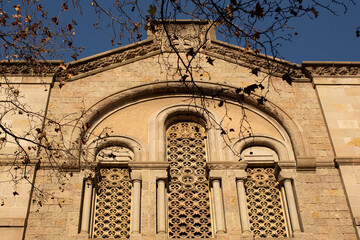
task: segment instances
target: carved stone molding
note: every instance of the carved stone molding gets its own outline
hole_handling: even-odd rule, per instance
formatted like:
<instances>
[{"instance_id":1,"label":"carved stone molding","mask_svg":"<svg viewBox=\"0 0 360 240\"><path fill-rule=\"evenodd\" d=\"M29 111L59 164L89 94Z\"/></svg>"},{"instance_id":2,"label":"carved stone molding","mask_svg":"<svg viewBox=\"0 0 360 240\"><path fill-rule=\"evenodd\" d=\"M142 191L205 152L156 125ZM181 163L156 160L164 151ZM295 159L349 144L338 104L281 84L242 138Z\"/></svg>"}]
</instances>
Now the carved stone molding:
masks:
<instances>
[{"instance_id":1,"label":"carved stone molding","mask_svg":"<svg viewBox=\"0 0 360 240\"><path fill-rule=\"evenodd\" d=\"M353 166L360 165L360 158L356 157L335 157L335 162L338 166L347 165L351 165Z\"/></svg>"},{"instance_id":2,"label":"carved stone molding","mask_svg":"<svg viewBox=\"0 0 360 240\"><path fill-rule=\"evenodd\" d=\"M4 60L6 61L0 61L0 74L5 75L52 75L58 70L60 65L63 61L40 61L36 62L16 61L8 61Z\"/></svg>"},{"instance_id":3,"label":"carved stone molding","mask_svg":"<svg viewBox=\"0 0 360 240\"><path fill-rule=\"evenodd\" d=\"M312 76L360 76L360 63L358 62L303 62L302 66L303 65L305 69L306 73Z\"/></svg>"},{"instance_id":4,"label":"carved stone molding","mask_svg":"<svg viewBox=\"0 0 360 240\"><path fill-rule=\"evenodd\" d=\"M101 54L97 55L74 62L70 63L65 70L58 72L55 77L58 79L65 79L74 77L83 74L113 66L117 66L117 65L136 58L144 56L152 52L159 50L161 46L154 44L152 40L146 40L144 41L120 48Z\"/></svg>"},{"instance_id":5,"label":"carved stone molding","mask_svg":"<svg viewBox=\"0 0 360 240\"><path fill-rule=\"evenodd\" d=\"M300 65L284 61L261 54L255 54L251 52L246 52L243 48L235 46L216 40L212 40L210 44L206 46L205 53L212 53L223 58L227 58L235 60L239 64L252 69L258 67L262 71L279 76L286 74L293 78L306 78L306 77Z\"/></svg>"},{"instance_id":6,"label":"carved stone molding","mask_svg":"<svg viewBox=\"0 0 360 240\"><path fill-rule=\"evenodd\" d=\"M245 162L208 162L207 165L208 169L211 170L223 170L238 169L242 170L246 168L247 167L247 163Z\"/></svg>"},{"instance_id":7,"label":"carved stone molding","mask_svg":"<svg viewBox=\"0 0 360 240\"><path fill-rule=\"evenodd\" d=\"M61 80L72 79L83 76L86 74L93 74L144 57L160 53L162 49L166 51L170 48L163 45L169 45L168 40L164 40L162 43L157 40L149 39L140 42L76 61L64 64L60 61L49 61L37 63L34 65L30 65L23 61L16 61L12 62L4 61L0 62L0 73L5 74L29 75L30 74L55 74L55 80ZM226 58L246 67L253 68L260 68L260 70L280 77L286 74L293 78L305 78L301 66L277 59L273 59L261 54L248 53L242 48L213 39L205 45L203 53L221 58ZM198 37L188 33L188 31L185 31L175 38L174 34L172 40L175 47L182 51L186 51L191 48L195 48L204 41L204 36Z\"/></svg>"},{"instance_id":8,"label":"carved stone molding","mask_svg":"<svg viewBox=\"0 0 360 240\"><path fill-rule=\"evenodd\" d=\"M170 163L166 162L150 162L144 161L146 162L132 162L128 164L129 167L134 170L135 169L158 169L156 170L168 169Z\"/></svg>"},{"instance_id":9,"label":"carved stone molding","mask_svg":"<svg viewBox=\"0 0 360 240\"><path fill-rule=\"evenodd\" d=\"M187 51L192 48L195 50L202 47L209 39L215 39L215 28L210 21L184 20L169 20L165 22L166 26L166 31L164 28L164 24L160 21L154 21L155 31L156 32L148 31L148 37L154 38L157 43L162 46L162 49L166 51L172 51L172 46L179 51Z\"/></svg>"}]
</instances>

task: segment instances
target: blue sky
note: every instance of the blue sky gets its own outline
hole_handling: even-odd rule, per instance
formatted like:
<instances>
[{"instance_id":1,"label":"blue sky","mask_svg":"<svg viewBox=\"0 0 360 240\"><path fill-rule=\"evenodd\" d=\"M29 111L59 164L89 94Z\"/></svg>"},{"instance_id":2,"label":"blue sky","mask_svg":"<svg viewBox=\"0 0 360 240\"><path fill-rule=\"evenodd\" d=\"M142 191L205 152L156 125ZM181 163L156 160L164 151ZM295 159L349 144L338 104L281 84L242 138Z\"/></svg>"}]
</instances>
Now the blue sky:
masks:
<instances>
[{"instance_id":1,"label":"blue sky","mask_svg":"<svg viewBox=\"0 0 360 240\"><path fill-rule=\"evenodd\" d=\"M356 27L360 26L360 3L358 3L348 10L347 14L336 16L326 12L321 13L318 18L313 20L304 18L295 23L296 29L299 33L299 35L294 37L293 42L285 43L280 51L285 60L291 61L296 63L300 63L303 61L360 61L360 39L355 36Z\"/></svg>"},{"instance_id":2,"label":"blue sky","mask_svg":"<svg viewBox=\"0 0 360 240\"><path fill-rule=\"evenodd\" d=\"M282 47L279 50L283 59L299 64L303 61L360 61L360 38L355 37L356 28L360 25L360 2L356 5L351 7L345 15L342 14L343 11L339 9L339 16L335 16L330 13L322 11L317 19L312 19L305 17L297 20L290 23L291 27L295 27L298 35L294 37L292 42L284 42ZM92 16L91 11L84 11L84 14L77 19L78 25L76 29L76 44L85 47L85 50L80 54L79 59L119 47L118 45L112 46L109 38L111 35L109 28L95 30L92 24L96 21L91 19Z\"/></svg>"}]
</instances>

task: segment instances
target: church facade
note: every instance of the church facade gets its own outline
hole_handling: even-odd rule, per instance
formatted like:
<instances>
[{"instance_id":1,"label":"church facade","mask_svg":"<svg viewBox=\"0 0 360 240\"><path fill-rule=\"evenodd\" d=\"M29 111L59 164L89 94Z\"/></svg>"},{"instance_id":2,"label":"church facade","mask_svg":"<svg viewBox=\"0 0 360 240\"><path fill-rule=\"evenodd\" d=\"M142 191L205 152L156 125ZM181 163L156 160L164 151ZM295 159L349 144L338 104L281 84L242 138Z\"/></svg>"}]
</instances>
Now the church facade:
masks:
<instances>
[{"instance_id":1,"label":"church facade","mask_svg":"<svg viewBox=\"0 0 360 240\"><path fill-rule=\"evenodd\" d=\"M208 30L208 22L177 21L169 24L170 35L163 35L163 31L149 32L146 40L66 64L59 61L41 62L42 74L37 74L22 62L1 62L3 89L17 89L18 101L30 110L26 112L4 116L7 126L18 136L40 140L45 150L38 148L30 141L13 138L3 131L0 152L0 235L2 239L140 239L246 239L263 238L316 239L359 239L360 229L360 62L304 62L300 65L269 57L217 40L214 27ZM22 145L27 157L17 150Z\"/></svg>"}]
</instances>

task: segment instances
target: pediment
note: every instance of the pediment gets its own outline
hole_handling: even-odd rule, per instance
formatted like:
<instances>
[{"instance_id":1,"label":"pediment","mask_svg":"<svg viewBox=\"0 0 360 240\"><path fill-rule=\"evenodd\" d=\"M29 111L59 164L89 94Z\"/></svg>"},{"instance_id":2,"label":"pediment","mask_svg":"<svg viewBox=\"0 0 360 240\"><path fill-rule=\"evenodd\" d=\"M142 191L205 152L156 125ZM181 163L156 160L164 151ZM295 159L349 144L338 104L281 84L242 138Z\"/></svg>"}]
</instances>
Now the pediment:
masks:
<instances>
[{"instance_id":1,"label":"pediment","mask_svg":"<svg viewBox=\"0 0 360 240\"><path fill-rule=\"evenodd\" d=\"M196 49L200 48L199 53L215 59L219 59L248 68L250 72L255 69L268 75L283 78L283 79L290 78L294 81L308 79L314 75L360 75L360 63L325 64L313 63L305 63L301 65L276 58L224 42L216 39L214 26L208 29L209 22L205 21L178 20L176 21L169 21L169 28L174 34L165 35L163 31L154 32L148 31L148 38L145 40L75 61L67 63L59 61L40 61L32 65L22 61L0 61L0 73L11 75L41 75L54 76L54 81L71 81L82 78L151 57L158 56L174 52L173 47L177 48L177 52L187 53L191 48ZM169 39L172 40L170 45Z\"/></svg>"},{"instance_id":2,"label":"pediment","mask_svg":"<svg viewBox=\"0 0 360 240\"><path fill-rule=\"evenodd\" d=\"M143 59L156 56L166 52L166 53L171 52L168 48L164 50L160 44L152 39L144 41L93 56L73 62L66 65L66 69L62 69L56 74L56 78L64 78L71 81L101 72L127 64L129 64ZM216 40L210 40L209 43L199 52L215 59L221 59L244 67L249 68L249 72L256 68L265 73L279 77L283 76L286 74L295 79L298 78L305 78L305 74L300 65L273 58L260 54L247 53L245 49Z\"/></svg>"}]
</instances>

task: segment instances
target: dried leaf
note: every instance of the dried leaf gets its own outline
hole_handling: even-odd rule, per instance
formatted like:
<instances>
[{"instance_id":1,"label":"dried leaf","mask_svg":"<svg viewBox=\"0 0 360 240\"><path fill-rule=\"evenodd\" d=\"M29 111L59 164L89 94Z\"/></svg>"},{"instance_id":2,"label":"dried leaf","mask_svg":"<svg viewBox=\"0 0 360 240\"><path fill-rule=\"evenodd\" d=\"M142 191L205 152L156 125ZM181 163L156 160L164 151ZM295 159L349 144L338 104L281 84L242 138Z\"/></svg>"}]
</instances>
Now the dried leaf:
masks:
<instances>
[{"instance_id":1,"label":"dried leaf","mask_svg":"<svg viewBox=\"0 0 360 240\"><path fill-rule=\"evenodd\" d=\"M253 68L255 69L252 69L251 73L257 76L258 76L258 72L262 69L258 68Z\"/></svg>"},{"instance_id":2,"label":"dried leaf","mask_svg":"<svg viewBox=\"0 0 360 240\"><path fill-rule=\"evenodd\" d=\"M315 8L312 8L311 11L313 13L316 19L318 17L319 13Z\"/></svg>"},{"instance_id":3,"label":"dried leaf","mask_svg":"<svg viewBox=\"0 0 360 240\"><path fill-rule=\"evenodd\" d=\"M54 17L50 19L57 25L59 24L58 19L57 17Z\"/></svg>"},{"instance_id":4,"label":"dried leaf","mask_svg":"<svg viewBox=\"0 0 360 240\"><path fill-rule=\"evenodd\" d=\"M65 11L67 11L69 9L67 3L63 3L61 6L61 8Z\"/></svg>"},{"instance_id":5,"label":"dried leaf","mask_svg":"<svg viewBox=\"0 0 360 240\"><path fill-rule=\"evenodd\" d=\"M197 54L195 53L193 48L190 48L186 55L187 56L189 56L193 57Z\"/></svg>"},{"instance_id":6,"label":"dried leaf","mask_svg":"<svg viewBox=\"0 0 360 240\"><path fill-rule=\"evenodd\" d=\"M293 79L289 74L284 74L282 77L282 79L288 83L290 85L292 85Z\"/></svg>"},{"instance_id":7,"label":"dried leaf","mask_svg":"<svg viewBox=\"0 0 360 240\"><path fill-rule=\"evenodd\" d=\"M185 82L183 81L187 80L185 79L189 77L188 75L184 75L181 77L181 81Z\"/></svg>"},{"instance_id":8,"label":"dried leaf","mask_svg":"<svg viewBox=\"0 0 360 240\"><path fill-rule=\"evenodd\" d=\"M215 65L212 63L216 60L215 59L211 59L210 57L207 57L207 63L212 64L210 65Z\"/></svg>"},{"instance_id":9,"label":"dried leaf","mask_svg":"<svg viewBox=\"0 0 360 240\"><path fill-rule=\"evenodd\" d=\"M150 14L151 18L154 18L155 15L157 10L156 6L152 5L150 5L149 9L146 11Z\"/></svg>"},{"instance_id":10,"label":"dried leaf","mask_svg":"<svg viewBox=\"0 0 360 240\"><path fill-rule=\"evenodd\" d=\"M264 10L263 6L262 8L259 2L256 4L255 11L252 13L255 15L259 18L261 18L265 15L263 15Z\"/></svg>"},{"instance_id":11,"label":"dried leaf","mask_svg":"<svg viewBox=\"0 0 360 240\"><path fill-rule=\"evenodd\" d=\"M248 94L248 95L252 94L250 93L254 91L258 88L258 85L257 84L254 84L250 85L244 88L244 93Z\"/></svg>"}]
</instances>

